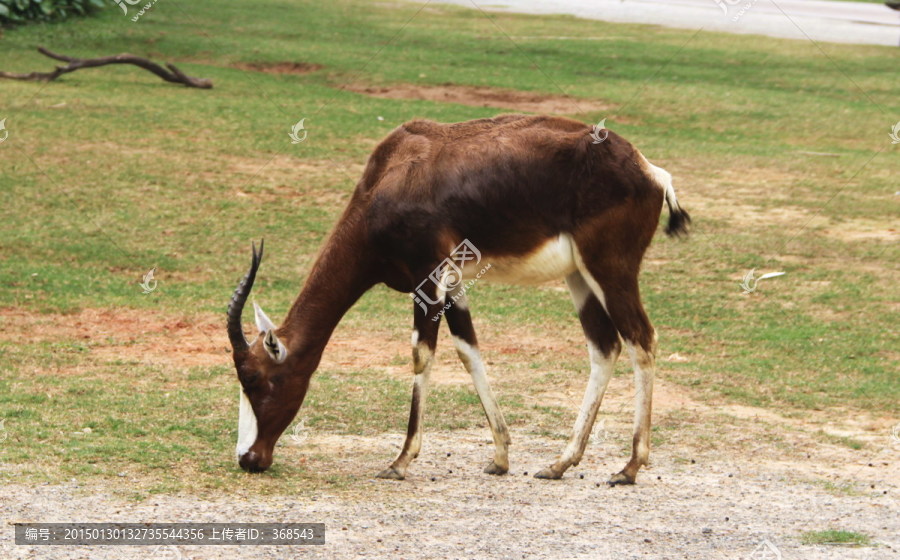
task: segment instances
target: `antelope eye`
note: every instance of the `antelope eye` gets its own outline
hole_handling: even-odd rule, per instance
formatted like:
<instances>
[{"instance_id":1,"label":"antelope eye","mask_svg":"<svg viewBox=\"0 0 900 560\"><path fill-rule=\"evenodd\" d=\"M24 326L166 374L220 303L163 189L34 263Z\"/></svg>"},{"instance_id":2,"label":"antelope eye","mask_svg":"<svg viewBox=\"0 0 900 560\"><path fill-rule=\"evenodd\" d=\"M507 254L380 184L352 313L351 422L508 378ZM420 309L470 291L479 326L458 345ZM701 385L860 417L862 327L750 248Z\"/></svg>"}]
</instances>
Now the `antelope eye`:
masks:
<instances>
[{"instance_id":1,"label":"antelope eye","mask_svg":"<svg viewBox=\"0 0 900 560\"><path fill-rule=\"evenodd\" d=\"M240 371L239 374L239 379L242 385L246 388L250 388L257 383L260 376L258 372L254 372Z\"/></svg>"}]
</instances>

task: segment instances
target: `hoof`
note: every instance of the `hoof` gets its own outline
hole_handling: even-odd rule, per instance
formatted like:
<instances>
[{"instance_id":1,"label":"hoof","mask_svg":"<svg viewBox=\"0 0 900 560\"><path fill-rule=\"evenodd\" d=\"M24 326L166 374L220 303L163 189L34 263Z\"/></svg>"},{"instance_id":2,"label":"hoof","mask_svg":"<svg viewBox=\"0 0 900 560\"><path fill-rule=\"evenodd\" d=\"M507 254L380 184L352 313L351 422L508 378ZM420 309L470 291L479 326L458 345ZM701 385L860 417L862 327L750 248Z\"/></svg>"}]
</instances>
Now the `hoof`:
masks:
<instances>
[{"instance_id":1,"label":"hoof","mask_svg":"<svg viewBox=\"0 0 900 560\"><path fill-rule=\"evenodd\" d=\"M608 486L627 485L631 485L635 484L635 477L630 477L623 471L613 475L607 482Z\"/></svg>"},{"instance_id":2,"label":"hoof","mask_svg":"<svg viewBox=\"0 0 900 560\"><path fill-rule=\"evenodd\" d=\"M392 480L404 480L405 476L398 471L393 467L388 467L379 473L376 478Z\"/></svg>"},{"instance_id":3,"label":"hoof","mask_svg":"<svg viewBox=\"0 0 900 560\"><path fill-rule=\"evenodd\" d=\"M562 478L562 473L557 473L548 467L543 469L534 475L535 478L542 479L552 479L554 480Z\"/></svg>"},{"instance_id":4,"label":"hoof","mask_svg":"<svg viewBox=\"0 0 900 560\"><path fill-rule=\"evenodd\" d=\"M496 475L505 475L508 471L508 467L504 468L499 466L493 461L482 471L487 474Z\"/></svg>"}]
</instances>

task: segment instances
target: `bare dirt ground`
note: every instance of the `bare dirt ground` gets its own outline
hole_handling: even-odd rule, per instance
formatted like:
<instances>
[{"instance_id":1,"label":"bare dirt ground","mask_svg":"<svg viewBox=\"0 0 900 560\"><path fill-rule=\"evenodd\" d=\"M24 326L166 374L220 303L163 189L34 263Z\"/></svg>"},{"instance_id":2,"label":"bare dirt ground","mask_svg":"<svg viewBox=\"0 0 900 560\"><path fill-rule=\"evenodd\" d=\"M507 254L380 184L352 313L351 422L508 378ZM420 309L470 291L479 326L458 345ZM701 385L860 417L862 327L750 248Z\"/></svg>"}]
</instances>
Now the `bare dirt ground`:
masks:
<instances>
[{"instance_id":1,"label":"bare dirt ground","mask_svg":"<svg viewBox=\"0 0 900 560\"><path fill-rule=\"evenodd\" d=\"M294 460L307 455L326 454L336 458L324 468L358 475L364 481L347 488L328 488L308 496L257 496L238 487L226 495L195 494L155 495L140 503L127 501L110 488L73 483L50 485L10 484L0 488L0 515L7 528L0 538L0 558L98 559L339 558L359 557L421 559L467 558L838 559L900 558L900 442L891 435L891 419L829 410L787 417L776 411L697 399L689 391L665 380L666 361L684 361L692 357L662 355L653 416L664 438L651 453L652 465L642 472L635 487L607 488L604 480L625 463L629 438L631 386L616 378L601 409L601 425L582 463L558 481L535 480L531 475L558 456L564 441L513 430L512 473L498 478L480 472L492 453L488 429L427 433L423 450L403 483L369 479L392 459L402 442L402 433L369 437L311 433L300 444L283 437L277 460ZM91 339L90 353L97 359L114 358L127 343L129 355L148 362L183 367L229 363L220 317L169 317L124 310L86 310L66 316L5 309L3 339L60 340ZM327 545L312 547L38 547L13 545L12 522L325 522ZM398 333L366 333L386 342L363 353L352 329L341 329L329 347L322 368L377 367L392 376L410 376L396 358L409 352ZM580 341L574 330L543 337L521 332L484 333L485 354L495 362L492 378L515 374L516 364L529 359L529 345L544 353ZM801 533L829 529L851 530L870 535L874 545L860 548L801 544ZM443 349L435 383L464 383L466 379L450 350ZM561 387L546 397L555 404L577 407L582 387ZM823 433L864 442L858 451L824 437Z\"/></svg>"},{"instance_id":2,"label":"bare dirt ground","mask_svg":"<svg viewBox=\"0 0 900 560\"><path fill-rule=\"evenodd\" d=\"M233 67L244 70L275 74L297 74L302 75L320 70L325 67L319 64L303 62L288 61L284 62L239 62L232 65Z\"/></svg>"},{"instance_id":3,"label":"bare dirt ground","mask_svg":"<svg viewBox=\"0 0 900 560\"><path fill-rule=\"evenodd\" d=\"M598 101L568 97L563 95L550 95L488 87L483 87L451 84L435 85L398 84L389 86L375 86L352 84L341 88L370 96L391 99L420 99L481 107L493 107L519 111L552 114L572 114L606 110L610 108L609 105Z\"/></svg>"}]
</instances>

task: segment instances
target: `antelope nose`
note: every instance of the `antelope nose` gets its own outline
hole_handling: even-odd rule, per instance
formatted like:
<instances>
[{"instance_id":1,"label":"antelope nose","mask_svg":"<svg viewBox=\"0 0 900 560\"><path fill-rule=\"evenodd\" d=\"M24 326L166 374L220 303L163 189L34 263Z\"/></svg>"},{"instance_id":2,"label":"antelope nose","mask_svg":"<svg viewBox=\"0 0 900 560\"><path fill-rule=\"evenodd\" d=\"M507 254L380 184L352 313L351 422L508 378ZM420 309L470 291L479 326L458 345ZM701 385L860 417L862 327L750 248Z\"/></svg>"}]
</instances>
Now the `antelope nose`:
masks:
<instances>
[{"instance_id":1,"label":"antelope nose","mask_svg":"<svg viewBox=\"0 0 900 560\"><path fill-rule=\"evenodd\" d=\"M239 458L239 464L243 470L253 473L264 472L268 467L268 465L264 466L261 463L261 456L257 453L253 451L248 451Z\"/></svg>"}]
</instances>

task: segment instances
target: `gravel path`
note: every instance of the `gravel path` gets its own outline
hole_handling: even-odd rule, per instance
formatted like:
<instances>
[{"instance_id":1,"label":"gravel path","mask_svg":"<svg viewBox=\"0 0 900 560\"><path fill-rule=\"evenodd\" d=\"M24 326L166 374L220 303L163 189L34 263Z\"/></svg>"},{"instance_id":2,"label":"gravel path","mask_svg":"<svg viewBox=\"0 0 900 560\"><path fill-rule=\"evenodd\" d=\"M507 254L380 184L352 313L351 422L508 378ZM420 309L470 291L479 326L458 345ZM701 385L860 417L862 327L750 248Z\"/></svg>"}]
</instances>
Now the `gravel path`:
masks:
<instances>
[{"instance_id":1,"label":"gravel path","mask_svg":"<svg viewBox=\"0 0 900 560\"><path fill-rule=\"evenodd\" d=\"M561 481L540 481L528 475L558 453L562 442L535 437L514 436L513 473L501 478L479 472L491 449L484 432L429 433L422 456L413 465L409 479L401 483L369 479L355 488L300 498L280 496L256 497L237 490L231 496L154 496L141 503L129 503L102 488L80 488L75 485L7 486L0 489L3 519L9 527L0 542L0 558L97 559L278 559L282 558L511 559L529 558L656 559L749 559L778 558L755 550L767 539L786 559L887 559L900 557L900 509L898 505L897 446L863 457L857 452L849 465L837 447L816 458L816 464L768 460L770 449L762 452L759 458L696 453L693 463L682 446L665 446L653 451L654 467L644 471L635 487L607 488L602 481L622 464L620 442L603 442ZM182 546L177 548L135 547L34 547L13 545L11 522L237 522L325 522L327 545L312 547L262 547ZM389 459L401 436L372 438L328 436L324 442L346 458L343 468L375 473L379 464L353 460L365 446ZM876 545L863 548L802 545L799 539L801 532L835 527L870 534ZM854 491L836 492L812 480L810 468L820 477L842 472L859 483Z\"/></svg>"}]
</instances>

